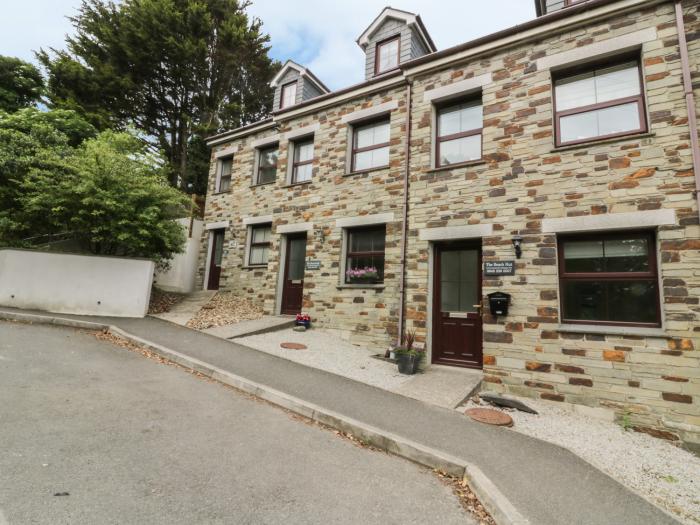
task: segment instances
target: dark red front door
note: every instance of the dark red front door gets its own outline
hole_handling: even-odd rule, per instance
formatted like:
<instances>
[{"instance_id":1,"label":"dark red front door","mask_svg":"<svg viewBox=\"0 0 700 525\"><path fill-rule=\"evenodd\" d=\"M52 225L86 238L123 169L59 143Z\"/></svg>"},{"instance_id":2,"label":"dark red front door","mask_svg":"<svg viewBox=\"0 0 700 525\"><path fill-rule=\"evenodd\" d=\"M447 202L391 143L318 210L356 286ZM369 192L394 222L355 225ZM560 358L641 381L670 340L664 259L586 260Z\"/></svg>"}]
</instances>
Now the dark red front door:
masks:
<instances>
[{"instance_id":1,"label":"dark red front door","mask_svg":"<svg viewBox=\"0 0 700 525\"><path fill-rule=\"evenodd\" d=\"M207 289L212 290L218 290L221 273L222 260L224 244L224 238L225 230L221 229L222 230L214 230L212 236L209 273Z\"/></svg>"},{"instance_id":2,"label":"dark red front door","mask_svg":"<svg viewBox=\"0 0 700 525\"><path fill-rule=\"evenodd\" d=\"M287 238L287 243L283 284L281 313L294 315L302 312L303 288L303 281L305 269L306 245L306 234L298 236L291 236Z\"/></svg>"},{"instance_id":3,"label":"dark red front door","mask_svg":"<svg viewBox=\"0 0 700 525\"><path fill-rule=\"evenodd\" d=\"M481 290L481 247L466 245L438 245L435 249L435 255L432 352L432 363L481 369L483 365L482 344Z\"/></svg>"}]
</instances>

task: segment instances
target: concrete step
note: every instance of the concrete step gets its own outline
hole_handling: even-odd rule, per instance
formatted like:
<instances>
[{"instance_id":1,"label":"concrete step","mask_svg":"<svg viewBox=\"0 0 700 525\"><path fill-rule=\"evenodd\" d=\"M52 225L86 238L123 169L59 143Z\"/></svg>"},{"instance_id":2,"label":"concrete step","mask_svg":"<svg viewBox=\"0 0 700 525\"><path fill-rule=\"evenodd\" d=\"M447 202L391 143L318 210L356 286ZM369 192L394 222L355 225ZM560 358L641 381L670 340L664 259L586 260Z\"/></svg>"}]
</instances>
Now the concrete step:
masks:
<instances>
[{"instance_id":1,"label":"concrete step","mask_svg":"<svg viewBox=\"0 0 700 525\"><path fill-rule=\"evenodd\" d=\"M231 339L275 331L294 326L295 321L295 317L291 316L265 316L259 319L241 321L233 324L205 329L200 331L208 334L225 339Z\"/></svg>"},{"instance_id":2,"label":"concrete step","mask_svg":"<svg viewBox=\"0 0 700 525\"><path fill-rule=\"evenodd\" d=\"M441 366L437 365L432 365L423 372L416 375L392 391L399 394L428 403L446 408L453 409L461 405L463 401L477 392L480 388L483 377L482 371Z\"/></svg>"}]
</instances>

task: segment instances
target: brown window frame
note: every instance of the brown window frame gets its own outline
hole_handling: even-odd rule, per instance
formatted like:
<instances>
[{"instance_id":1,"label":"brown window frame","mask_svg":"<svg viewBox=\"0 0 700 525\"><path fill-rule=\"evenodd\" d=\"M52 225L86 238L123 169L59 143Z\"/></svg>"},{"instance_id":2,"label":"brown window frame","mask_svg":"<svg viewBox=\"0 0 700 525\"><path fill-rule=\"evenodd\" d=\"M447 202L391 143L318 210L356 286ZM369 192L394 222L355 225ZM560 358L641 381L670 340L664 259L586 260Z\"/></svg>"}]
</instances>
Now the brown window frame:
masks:
<instances>
[{"instance_id":1,"label":"brown window frame","mask_svg":"<svg viewBox=\"0 0 700 525\"><path fill-rule=\"evenodd\" d=\"M381 270L381 278L374 281L367 281L363 283L354 282L348 280L347 273L342 277L345 284L384 284L384 275L386 260L386 224L380 225L376 225L348 228L346 230L346 240L345 267L344 269L346 273L350 268L348 262L353 257L377 257L381 256L383 264ZM379 231L383 231L385 242L385 247L383 251L359 251L355 252L351 251L352 235L360 232Z\"/></svg>"},{"instance_id":2,"label":"brown window frame","mask_svg":"<svg viewBox=\"0 0 700 525\"><path fill-rule=\"evenodd\" d=\"M387 73L398 69L400 64L401 44L401 35L399 34L387 38L377 43L375 47L375 57L374 72L375 76ZM380 60L380 51L381 47L388 44L394 42L392 41L397 41L397 65L385 70L379 70Z\"/></svg>"},{"instance_id":3,"label":"brown window frame","mask_svg":"<svg viewBox=\"0 0 700 525\"><path fill-rule=\"evenodd\" d=\"M315 150L314 135L298 139L293 142L291 184L299 184L311 182L311 180L305 181L297 181L297 168L306 165L313 164L315 156L315 152L311 159L307 161L297 161L297 157L300 146L311 144ZM313 171L312 173L312 179L313 177Z\"/></svg>"},{"instance_id":4,"label":"brown window frame","mask_svg":"<svg viewBox=\"0 0 700 525\"><path fill-rule=\"evenodd\" d=\"M643 64L639 52L631 55L627 54L611 60L600 61L560 71L552 77L552 96L554 112L555 138L555 147L571 146L648 132L644 83L643 78ZM636 62L639 78L640 91L639 95L625 97L604 102L577 107L561 111L557 111L556 90L556 82L569 77L611 67L625 63L626 62ZM637 101L640 120L640 127L632 130L622 132L596 136L574 141L562 142L560 120L564 117L632 103Z\"/></svg>"},{"instance_id":5,"label":"brown window frame","mask_svg":"<svg viewBox=\"0 0 700 525\"><path fill-rule=\"evenodd\" d=\"M562 323L573 324L612 326L661 327L662 317L657 255L656 250L656 236L654 231L635 231L604 233L600 232L594 233L563 235L557 237L558 272L560 303L560 315ZM566 301L564 284L573 281L638 281L647 279L653 283L656 291L655 298L656 318L654 323L640 323L598 320L579 320L566 318L565 305ZM649 272L565 272L564 246L565 242L575 241L629 239L647 239Z\"/></svg>"},{"instance_id":6,"label":"brown window frame","mask_svg":"<svg viewBox=\"0 0 700 525\"><path fill-rule=\"evenodd\" d=\"M215 189L215 193L222 193L230 191L231 189L233 170L233 162L234 156L230 155L218 159L219 163L219 174L217 182L217 186ZM223 169L223 162L229 160L231 161L231 170L229 174L224 178ZM229 179L229 185L227 189L222 190L222 182L225 178Z\"/></svg>"},{"instance_id":7,"label":"brown window frame","mask_svg":"<svg viewBox=\"0 0 700 525\"><path fill-rule=\"evenodd\" d=\"M390 134L391 119L390 115L384 115L384 116L370 120L356 123L352 127L352 135L351 162L351 173L360 173L372 170L385 169L390 166L390 162L384 165L372 167L358 171L355 169L357 153L361 153L387 147L390 147L391 142L390 140L386 142L360 148L357 147L358 130L368 127L386 123L389 127L389 132Z\"/></svg>"},{"instance_id":8,"label":"brown window frame","mask_svg":"<svg viewBox=\"0 0 700 525\"><path fill-rule=\"evenodd\" d=\"M483 159L483 112L482 115L482 127L466 131L443 136L440 135L440 115L441 111L447 108L464 103L472 102L477 100L481 102L483 107L482 93L478 97L472 96L449 100L436 105L436 117L435 121L436 125L436 138L435 165L437 168L444 167L458 167L463 164L467 164L473 162L477 162ZM450 164L442 164L440 157L440 143L475 135L480 135L481 139L480 143L481 149L480 155L478 159L474 159L460 163Z\"/></svg>"},{"instance_id":9,"label":"brown window frame","mask_svg":"<svg viewBox=\"0 0 700 525\"><path fill-rule=\"evenodd\" d=\"M283 84L281 87L280 96L280 110L285 108L290 107L296 104L297 93L296 91L298 88L297 84L297 80ZM285 90L293 85L295 86L294 101L290 104L286 105L284 104L285 96Z\"/></svg>"},{"instance_id":10,"label":"brown window frame","mask_svg":"<svg viewBox=\"0 0 700 525\"><path fill-rule=\"evenodd\" d=\"M568 7L585 2L586 0L565 0L564 7Z\"/></svg>"},{"instance_id":11,"label":"brown window frame","mask_svg":"<svg viewBox=\"0 0 700 525\"><path fill-rule=\"evenodd\" d=\"M253 252L253 248L258 247L268 247L268 258L271 247L271 241L261 242L254 242L254 233L256 229L270 229L270 237L272 234L271 228L273 224L269 223L261 223L257 224L251 225L250 230L250 242L249 246L248 253L247 263L249 267L260 267L268 265L268 261L261 263L251 263L251 257Z\"/></svg>"},{"instance_id":12,"label":"brown window frame","mask_svg":"<svg viewBox=\"0 0 700 525\"><path fill-rule=\"evenodd\" d=\"M274 184L277 179L277 172L278 168L276 164L275 168L275 179L271 181L265 182L261 182L261 171L264 167L262 166L261 161L263 153L269 150L277 150L279 156L279 144L267 144L267 145L260 147L256 149L257 161L257 167L255 175L255 186L258 186L270 184Z\"/></svg>"}]
</instances>

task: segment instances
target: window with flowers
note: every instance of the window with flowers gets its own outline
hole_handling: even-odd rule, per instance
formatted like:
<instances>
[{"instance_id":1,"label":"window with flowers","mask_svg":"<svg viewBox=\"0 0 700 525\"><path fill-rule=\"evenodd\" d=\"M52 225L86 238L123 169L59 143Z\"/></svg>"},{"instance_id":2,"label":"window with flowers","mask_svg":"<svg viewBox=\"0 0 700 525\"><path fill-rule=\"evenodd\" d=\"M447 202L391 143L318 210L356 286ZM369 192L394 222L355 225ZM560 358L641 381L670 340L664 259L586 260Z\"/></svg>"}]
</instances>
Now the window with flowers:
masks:
<instances>
[{"instance_id":1,"label":"window with flowers","mask_svg":"<svg viewBox=\"0 0 700 525\"><path fill-rule=\"evenodd\" d=\"M375 284L382 283L384 278L385 244L386 229L385 225L362 228L349 229L347 233L347 243L345 273L345 284Z\"/></svg>"}]
</instances>

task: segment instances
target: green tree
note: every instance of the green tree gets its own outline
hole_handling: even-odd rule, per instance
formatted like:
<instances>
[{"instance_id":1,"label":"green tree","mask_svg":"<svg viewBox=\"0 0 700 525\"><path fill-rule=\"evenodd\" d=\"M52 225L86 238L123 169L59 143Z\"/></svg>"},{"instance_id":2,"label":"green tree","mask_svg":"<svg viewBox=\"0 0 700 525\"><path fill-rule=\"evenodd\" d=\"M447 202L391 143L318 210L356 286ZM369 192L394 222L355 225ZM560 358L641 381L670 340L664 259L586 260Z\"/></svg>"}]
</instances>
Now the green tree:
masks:
<instances>
[{"instance_id":1,"label":"green tree","mask_svg":"<svg viewBox=\"0 0 700 525\"><path fill-rule=\"evenodd\" d=\"M70 155L62 159L62 170L59 177L51 169L33 169L21 184L20 207L19 217L29 225L50 233L65 233L95 254L152 258L162 263L183 250L185 238L183 228L172 219L186 217L189 200L183 193L169 185L164 175L165 159L149 152L142 141L129 134L106 131L86 141Z\"/></svg>"},{"instance_id":2,"label":"green tree","mask_svg":"<svg viewBox=\"0 0 700 525\"><path fill-rule=\"evenodd\" d=\"M31 224L23 220L20 199L26 179L31 173L40 172L50 173L52 177L59 179L72 170L65 160L73 154L68 136L55 128L48 120L32 118L38 115L33 109L26 109L12 115L0 111L0 246L22 246L26 244L23 240L33 235L44 233L44 223Z\"/></svg>"},{"instance_id":3,"label":"green tree","mask_svg":"<svg viewBox=\"0 0 700 525\"><path fill-rule=\"evenodd\" d=\"M196 191L205 191L208 170L190 167L191 158L200 167L200 159L208 156L202 137L257 120L269 114L273 93L268 83L280 65L268 58L269 37L262 32L261 22L246 15L249 2L236 0L124 0L118 4L104 0L83 0L78 15L72 19L76 34L67 40L67 51L39 52L38 57L49 73L48 96L51 106L79 110L99 129L136 127L153 149L164 151L170 167L169 179L172 185L193 184Z\"/></svg>"},{"instance_id":4,"label":"green tree","mask_svg":"<svg viewBox=\"0 0 700 525\"><path fill-rule=\"evenodd\" d=\"M24 134L31 134L38 129L53 130L65 136L69 145L75 147L87 139L95 136L97 132L95 128L75 111L59 109L48 111L41 111L36 108L28 107L9 114L0 114L0 129L14 130Z\"/></svg>"},{"instance_id":5,"label":"green tree","mask_svg":"<svg viewBox=\"0 0 700 525\"><path fill-rule=\"evenodd\" d=\"M17 58L0 55L0 111L13 112L21 108L32 106L40 100L44 87L44 81L38 69L33 65Z\"/></svg>"}]
</instances>

